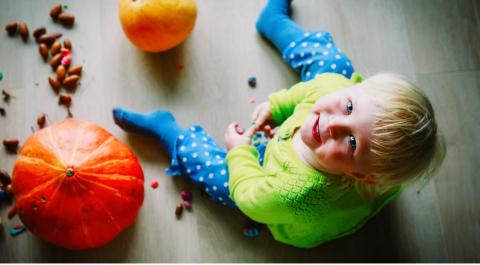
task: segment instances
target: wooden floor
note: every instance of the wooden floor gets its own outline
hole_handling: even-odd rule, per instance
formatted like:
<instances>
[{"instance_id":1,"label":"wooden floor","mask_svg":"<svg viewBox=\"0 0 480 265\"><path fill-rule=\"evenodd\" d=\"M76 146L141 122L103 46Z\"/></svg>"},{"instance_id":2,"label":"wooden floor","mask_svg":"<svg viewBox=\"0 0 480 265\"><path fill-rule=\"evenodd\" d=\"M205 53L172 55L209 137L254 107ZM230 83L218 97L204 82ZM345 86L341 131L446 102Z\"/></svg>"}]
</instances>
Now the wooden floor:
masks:
<instances>
[{"instance_id":1,"label":"wooden floor","mask_svg":"<svg viewBox=\"0 0 480 265\"><path fill-rule=\"evenodd\" d=\"M365 76L381 71L394 71L406 75L423 87L433 102L440 127L446 138L448 151L445 162L437 176L418 194L415 186L408 189L362 229L353 235L307 250L294 248L275 242L265 229L258 238L244 238L241 231L248 219L240 212L217 205L194 189L193 210L176 220L174 211L181 189L192 189L191 183L180 179L173 179L164 173L169 161L153 140L126 134L115 125L111 116L112 107L117 106L144 112L160 107L170 109L184 127L198 122L222 144L224 130L230 122L236 120L246 125L254 105L248 102L252 96L263 102L269 93L288 87L299 81L298 75L285 64L274 48L258 35L255 29L256 18L266 1L250 0L198 0L198 19L192 35L180 46L165 53L153 54L140 52L129 43L122 32L117 14L117 1L62 1L77 18L75 28L68 30L52 22L48 14L55 1L37 0L0 0L0 71L4 73L0 88L9 90L15 97L9 104L0 102L7 112L7 117L0 117L0 138L16 137L23 141L29 136L39 114L45 111L49 125L66 117L66 110L60 106L47 81L52 69L41 60L33 40L24 45L19 38L9 38L2 27L9 21L25 21L32 28L43 25L51 32L60 31L73 42L73 62L84 65L84 74L74 96L72 111L75 117L100 124L131 147L138 156L145 172L145 202L135 223L103 248L80 252L69 251L43 242L28 232L15 237L10 236L9 229L20 222L18 218L7 220L8 204L1 205L1 215L5 225L0 231L0 262L480 262L480 124L480 2L473 0L305 0L293 2L293 19L308 29L326 29L331 32L338 46L350 56L358 72ZM0 150L0 166L11 172L16 157ZM249 89L246 79L255 75L258 80L257 89ZM160 182L159 188L153 191L148 184L154 179ZM180 62L186 67L181 71L176 68Z\"/></svg>"}]
</instances>

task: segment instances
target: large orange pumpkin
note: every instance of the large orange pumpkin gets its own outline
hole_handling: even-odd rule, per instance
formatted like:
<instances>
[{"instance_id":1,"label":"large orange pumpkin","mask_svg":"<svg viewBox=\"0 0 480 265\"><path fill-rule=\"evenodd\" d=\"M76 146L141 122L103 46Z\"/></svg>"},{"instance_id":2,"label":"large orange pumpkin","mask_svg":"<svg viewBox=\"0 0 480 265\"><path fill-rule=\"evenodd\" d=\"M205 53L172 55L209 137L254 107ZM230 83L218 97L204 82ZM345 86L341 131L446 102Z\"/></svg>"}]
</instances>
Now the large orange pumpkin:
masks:
<instances>
[{"instance_id":1,"label":"large orange pumpkin","mask_svg":"<svg viewBox=\"0 0 480 265\"><path fill-rule=\"evenodd\" d=\"M196 0L119 0L119 16L124 33L134 45L143 50L151 52L157 52L164 51L176 46L186 39L193 29L196 19L197 13Z\"/></svg>"},{"instance_id":2,"label":"large orange pumpkin","mask_svg":"<svg viewBox=\"0 0 480 265\"><path fill-rule=\"evenodd\" d=\"M12 185L18 215L24 224L32 233L49 242L71 249L84 249L97 247L105 244L133 222L143 202L144 196L144 175L136 157L130 149L104 129L94 124L81 120L67 119L38 131L26 140L14 165Z\"/></svg>"}]
</instances>

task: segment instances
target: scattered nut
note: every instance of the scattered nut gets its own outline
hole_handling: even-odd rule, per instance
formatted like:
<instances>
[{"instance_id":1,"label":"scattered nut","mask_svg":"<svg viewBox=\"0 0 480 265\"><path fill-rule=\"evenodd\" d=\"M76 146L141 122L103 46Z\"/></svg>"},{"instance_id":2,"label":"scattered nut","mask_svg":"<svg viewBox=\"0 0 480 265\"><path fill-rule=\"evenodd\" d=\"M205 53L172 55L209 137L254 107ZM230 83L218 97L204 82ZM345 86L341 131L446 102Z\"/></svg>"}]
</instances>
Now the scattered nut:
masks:
<instances>
[{"instance_id":1,"label":"scattered nut","mask_svg":"<svg viewBox=\"0 0 480 265\"><path fill-rule=\"evenodd\" d=\"M75 87L77 83L80 78L78 75L69 75L63 82L63 86L67 88L71 88Z\"/></svg>"},{"instance_id":2,"label":"scattered nut","mask_svg":"<svg viewBox=\"0 0 480 265\"><path fill-rule=\"evenodd\" d=\"M42 57L45 60L43 61L47 61L48 57L48 46L44 43L40 43L39 46L39 52Z\"/></svg>"},{"instance_id":3,"label":"scattered nut","mask_svg":"<svg viewBox=\"0 0 480 265\"><path fill-rule=\"evenodd\" d=\"M8 138L3 140L3 144L7 151L11 153L17 153L18 146L19 144L19 140L14 138Z\"/></svg>"},{"instance_id":4,"label":"scattered nut","mask_svg":"<svg viewBox=\"0 0 480 265\"><path fill-rule=\"evenodd\" d=\"M65 48L71 51L72 49L72 44L70 40L69 39L65 39L64 42L64 48Z\"/></svg>"},{"instance_id":5,"label":"scattered nut","mask_svg":"<svg viewBox=\"0 0 480 265\"><path fill-rule=\"evenodd\" d=\"M0 180L1 184L3 184L5 186L9 185L11 182L11 178L9 174L9 173L2 169L0 169Z\"/></svg>"},{"instance_id":6,"label":"scattered nut","mask_svg":"<svg viewBox=\"0 0 480 265\"><path fill-rule=\"evenodd\" d=\"M37 123L40 129L44 128L46 121L46 115L47 114L43 113L38 117L37 118Z\"/></svg>"},{"instance_id":7,"label":"scattered nut","mask_svg":"<svg viewBox=\"0 0 480 265\"><path fill-rule=\"evenodd\" d=\"M178 203L176 206L175 213L175 215L179 218L181 215L183 211L183 207L182 203Z\"/></svg>"},{"instance_id":8,"label":"scattered nut","mask_svg":"<svg viewBox=\"0 0 480 265\"><path fill-rule=\"evenodd\" d=\"M56 39L61 37L63 35L60 33L52 33L50 34L45 34L39 37L38 41L41 43L45 43L47 46L51 46L55 41Z\"/></svg>"},{"instance_id":9,"label":"scattered nut","mask_svg":"<svg viewBox=\"0 0 480 265\"><path fill-rule=\"evenodd\" d=\"M40 37L45 34L46 34L46 28L44 27L39 27L34 30L32 34L33 36L36 40L38 42Z\"/></svg>"},{"instance_id":10,"label":"scattered nut","mask_svg":"<svg viewBox=\"0 0 480 265\"><path fill-rule=\"evenodd\" d=\"M67 107L67 118L73 118L73 114L70 109L70 107Z\"/></svg>"},{"instance_id":11,"label":"scattered nut","mask_svg":"<svg viewBox=\"0 0 480 265\"><path fill-rule=\"evenodd\" d=\"M63 93L61 95L60 93L59 100L59 105L64 105L68 107L71 105L72 99L70 95Z\"/></svg>"},{"instance_id":12,"label":"scattered nut","mask_svg":"<svg viewBox=\"0 0 480 265\"><path fill-rule=\"evenodd\" d=\"M4 89L2 91L3 100L8 103L12 97L10 93Z\"/></svg>"},{"instance_id":13,"label":"scattered nut","mask_svg":"<svg viewBox=\"0 0 480 265\"><path fill-rule=\"evenodd\" d=\"M65 78L66 74L66 70L64 66L60 64L57 68L56 71L56 75L59 82L63 82Z\"/></svg>"},{"instance_id":14,"label":"scattered nut","mask_svg":"<svg viewBox=\"0 0 480 265\"><path fill-rule=\"evenodd\" d=\"M66 13L62 13L58 16L58 20L63 26L68 27L72 27L74 25L75 17L73 15Z\"/></svg>"},{"instance_id":15,"label":"scattered nut","mask_svg":"<svg viewBox=\"0 0 480 265\"><path fill-rule=\"evenodd\" d=\"M0 107L0 114L1 116L5 116L6 114L6 110L2 107Z\"/></svg>"},{"instance_id":16,"label":"scattered nut","mask_svg":"<svg viewBox=\"0 0 480 265\"><path fill-rule=\"evenodd\" d=\"M17 211L16 210L15 204L14 206L9 209L7 215L8 219L11 219L15 216Z\"/></svg>"},{"instance_id":17,"label":"scattered nut","mask_svg":"<svg viewBox=\"0 0 480 265\"><path fill-rule=\"evenodd\" d=\"M59 3L55 5L51 8L50 12L50 16L55 20L57 20L58 17L62 11L62 5L63 4Z\"/></svg>"},{"instance_id":18,"label":"scattered nut","mask_svg":"<svg viewBox=\"0 0 480 265\"><path fill-rule=\"evenodd\" d=\"M61 60L61 54L59 53L52 57L51 62L50 60L50 64L53 70L55 71L58 65L60 64Z\"/></svg>"},{"instance_id":19,"label":"scattered nut","mask_svg":"<svg viewBox=\"0 0 480 265\"><path fill-rule=\"evenodd\" d=\"M57 78L56 76L49 76L48 79L51 86L55 93L58 94L61 88L61 84Z\"/></svg>"},{"instance_id":20,"label":"scattered nut","mask_svg":"<svg viewBox=\"0 0 480 265\"><path fill-rule=\"evenodd\" d=\"M67 73L69 74L67 75L81 75L83 67L82 65L77 65L79 66L74 66L69 69Z\"/></svg>"},{"instance_id":21,"label":"scattered nut","mask_svg":"<svg viewBox=\"0 0 480 265\"><path fill-rule=\"evenodd\" d=\"M7 185L5 189L7 197L7 199L9 199L13 197L13 189L11 184L10 184L8 185Z\"/></svg>"},{"instance_id":22,"label":"scattered nut","mask_svg":"<svg viewBox=\"0 0 480 265\"><path fill-rule=\"evenodd\" d=\"M12 37L17 33L18 25L16 22L12 22L7 24L6 23L5 29L8 33L9 36Z\"/></svg>"},{"instance_id":23,"label":"scattered nut","mask_svg":"<svg viewBox=\"0 0 480 265\"><path fill-rule=\"evenodd\" d=\"M57 41L55 41L52 45L50 49L50 52L52 56L54 56L60 52L61 48L61 42Z\"/></svg>"},{"instance_id":24,"label":"scattered nut","mask_svg":"<svg viewBox=\"0 0 480 265\"><path fill-rule=\"evenodd\" d=\"M19 34L20 34L23 41L26 42L28 40L29 34L28 26L24 23L23 22L19 24L18 27Z\"/></svg>"}]
</instances>

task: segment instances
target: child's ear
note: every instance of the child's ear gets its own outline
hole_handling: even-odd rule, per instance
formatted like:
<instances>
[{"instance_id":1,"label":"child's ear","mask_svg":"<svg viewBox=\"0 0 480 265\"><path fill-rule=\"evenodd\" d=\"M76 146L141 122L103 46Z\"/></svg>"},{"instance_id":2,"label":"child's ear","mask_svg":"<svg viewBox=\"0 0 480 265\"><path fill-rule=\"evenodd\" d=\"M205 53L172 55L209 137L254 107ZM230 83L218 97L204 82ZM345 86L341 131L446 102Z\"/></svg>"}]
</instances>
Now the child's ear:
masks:
<instances>
[{"instance_id":1,"label":"child's ear","mask_svg":"<svg viewBox=\"0 0 480 265\"><path fill-rule=\"evenodd\" d=\"M373 177L369 175L365 175L361 173L356 173L355 172L348 174L348 175L359 181L361 181L365 183L366 184L375 184L376 182Z\"/></svg>"}]
</instances>

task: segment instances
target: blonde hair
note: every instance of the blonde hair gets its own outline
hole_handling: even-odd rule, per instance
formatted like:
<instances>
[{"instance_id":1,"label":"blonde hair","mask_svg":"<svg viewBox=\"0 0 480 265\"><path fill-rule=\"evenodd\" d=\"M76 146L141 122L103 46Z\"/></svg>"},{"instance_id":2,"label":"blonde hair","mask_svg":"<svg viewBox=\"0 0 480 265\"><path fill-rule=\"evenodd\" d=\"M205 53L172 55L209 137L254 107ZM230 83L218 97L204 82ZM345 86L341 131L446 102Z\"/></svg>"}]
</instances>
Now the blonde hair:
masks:
<instances>
[{"instance_id":1,"label":"blonde hair","mask_svg":"<svg viewBox=\"0 0 480 265\"><path fill-rule=\"evenodd\" d=\"M379 108L379 112L375 114L375 123L370 144L371 158L370 163L372 170L369 175L377 185L363 185L368 189L374 189L381 192L386 191L396 186L409 183L418 180L423 180L425 184L436 172L442 163L445 156L446 149L444 140L438 130L433 108L425 93L401 75L389 73L379 73L363 81L361 89L365 89L372 97L373 101Z\"/></svg>"}]
</instances>

